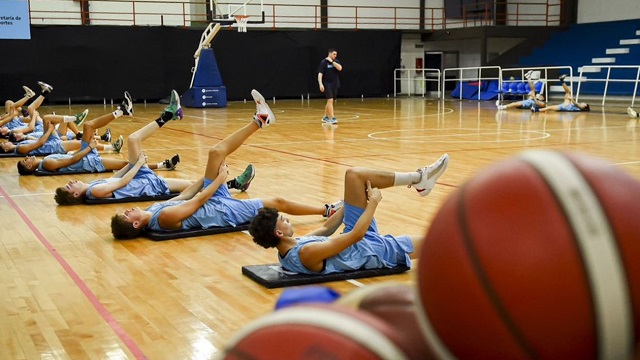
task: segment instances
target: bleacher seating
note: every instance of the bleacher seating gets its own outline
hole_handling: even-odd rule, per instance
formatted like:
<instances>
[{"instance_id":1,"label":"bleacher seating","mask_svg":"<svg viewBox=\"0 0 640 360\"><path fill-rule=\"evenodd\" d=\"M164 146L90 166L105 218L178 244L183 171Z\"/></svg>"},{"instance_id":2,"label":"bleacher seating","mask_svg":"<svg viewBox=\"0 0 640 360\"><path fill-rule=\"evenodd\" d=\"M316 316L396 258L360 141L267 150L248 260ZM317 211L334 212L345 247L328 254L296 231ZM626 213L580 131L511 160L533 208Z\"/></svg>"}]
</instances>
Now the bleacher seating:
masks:
<instances>
[{"instance_id":1,"label":"bleacher seating","mask_svg":"<svg viewBox=\"0 0 640 360\"><path fill-rule=\"evenodd\" d=\"M532 54L521 58L520 63L521 67L534 66L555 66L568 65L573 67L574 76L578 75L581 67L585 66L581 88L581 94L602 94L604 89L604 82L589 82L588 79L605 79L607 74L597 65L640 65L640 36L638 32L640 28L640 19L597 23L576 24L561 32L554 33L542 48L537 48L533 50ZM615 95L631 95L633 91L633 85L629 83L609 83L608 94ZM628 69L613 69L610 78L635 80L637 71Z\"/></svg>"}]
</instances>

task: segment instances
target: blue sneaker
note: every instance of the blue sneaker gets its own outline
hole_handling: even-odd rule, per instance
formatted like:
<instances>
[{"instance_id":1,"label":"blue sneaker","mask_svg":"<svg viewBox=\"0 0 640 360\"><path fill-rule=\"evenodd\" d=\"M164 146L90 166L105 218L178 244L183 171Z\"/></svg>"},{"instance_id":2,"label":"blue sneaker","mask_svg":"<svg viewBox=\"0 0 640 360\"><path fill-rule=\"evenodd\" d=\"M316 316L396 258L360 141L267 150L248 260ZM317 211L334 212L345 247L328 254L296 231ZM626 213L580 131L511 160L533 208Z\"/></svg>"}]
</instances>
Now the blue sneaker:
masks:
<instances>
[{"instance_id":1,"label":"blue sneaker","mask_svg":"<svg viewBox=\"0 0 640 360\"><path fill-rule=\"evenodd\" d=\"M330 124L337 124L338 122L336 118L334 116L332 119L331 117Z\"/></svg>"},{"instance_id":2,"label":"blue sneaker","mask_svg":"<svg viewBox=\"0 0 640 360\"><path fill-rule=\"evenodd\" d=\"M329 120L328 116L324 115L326 116L323 116L322 121L322 123L330 123L330 118Z\"/></svg>"},{"instance_id":3,"label":"blue sneaker","mask_svg":"<svg viewBox=\"0 0 640 360\"><path fill-rule=\"evenodd\" d=\"M536 113L540 111L538 106L534 104L531 108L531 112L534 113Z\"/></svg>"},{"instance_id":4,"label":"blue sneaker","mask_svg":"<svg viewBox=\"0 0 640 360\"><path fill-rule=\"evenodd\" d=\"M175 90L172 90L171 95L170 103L169 104L163 111L172 114L172 119L170 120L181 120L183 117L183 112L180 103L180 98L178 94Z\"/></svg>"}]
</instances>

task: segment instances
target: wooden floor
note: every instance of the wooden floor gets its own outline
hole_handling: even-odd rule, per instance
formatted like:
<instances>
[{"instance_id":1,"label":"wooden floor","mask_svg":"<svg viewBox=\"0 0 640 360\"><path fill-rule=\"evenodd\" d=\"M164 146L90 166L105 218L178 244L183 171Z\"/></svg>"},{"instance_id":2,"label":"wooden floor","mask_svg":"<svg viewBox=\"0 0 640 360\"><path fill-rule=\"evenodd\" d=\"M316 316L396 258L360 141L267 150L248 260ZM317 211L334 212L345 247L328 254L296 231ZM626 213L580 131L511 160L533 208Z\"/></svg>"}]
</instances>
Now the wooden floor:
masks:
<instances>
[{"instance_id":1,"label":"wooden floor","mask_svg":"<svg viewBox=\"0 0 640 360\"><path fill-rule=\"evenodd\" d=\"M253 244L249 235L243 232L163 242L145 240L115 241L110 234L110 216L127 205L57 207L53 199L54 189L70 179L65 176L39 177L17 175L15 159L0 159L0 245L0 359L140 359L209 359L241 326L271 311L282 289L268 290L241 275L241 266L276 262L276 254ZM584 114L535 114L522 110L496 111L492 102L430 100L418 98L393 99L340 99L336 107L339 125L322 126L320 122L324 101L291 100L270 102L279 122L259 132L227 160L233 175L242 171L249 162L257 166L257 175L248 192L236 194L238 198L262 198L276 195L307 203L332 202L342 197L343 174L349 166L364 166L395 171L412 171L433 161L446 151L452 158L448 169L429 196L421 199L414 190L401 187L383 190L383 200L376 213L382 232L398 234L424 234L444 199L484 166L528 149L553 149L586 152L607 159L640 178L640 149L635 122L625 114L625 105L613 105ZM252 118L254 103L233 102L225 109L185 109L185 120L169 123L143 145L151 161L160 161L178 152L183 160L176 171L161 171L162 176L195 179L203 174L208 148ZM126 136L157 116L164 106L156 104L136 104L136 116L117 119L110 126L114 134ZM412 282L412 272L403 275L327 284L341 293L382 281ZM319 217L292 217L298 234L304 234L324 221ZM83 105L43 107L42 112L75 113L85 109ZM112 111L111 106L91 105L89 117ZM108 174L73 176L86 182ZM103 156L122 158L123 154L107 154Z\"/></svg>"}]
</instances>

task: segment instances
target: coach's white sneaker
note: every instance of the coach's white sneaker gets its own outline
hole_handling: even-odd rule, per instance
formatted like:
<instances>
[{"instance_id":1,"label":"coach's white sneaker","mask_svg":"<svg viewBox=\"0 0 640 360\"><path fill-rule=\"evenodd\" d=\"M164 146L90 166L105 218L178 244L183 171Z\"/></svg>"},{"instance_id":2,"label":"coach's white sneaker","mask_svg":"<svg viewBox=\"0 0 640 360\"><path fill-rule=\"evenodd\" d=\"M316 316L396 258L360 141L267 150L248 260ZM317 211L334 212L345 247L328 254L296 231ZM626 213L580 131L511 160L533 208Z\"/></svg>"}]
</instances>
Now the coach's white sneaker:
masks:
<instances>
[{"instance_id":1,"label":"coach's white sneaker","mask_svg":"<svg viewBox=\"0 0 640 360\"><path fill-rule=\"evenodd\" d=\"M256 123L262 128L270 125L276 122L275 116L266 102L264 98L257 90L254 89L250 92L256 103L256 112L253 118Z\"/></svg>"},{"instance_id":2,"label":"coach's white sneaker","mask_svg":"<svg viewBox=\"0 0 640 360\"><path fill-rule=\"evenodd\" d=\"M432 164L428 166L420 168L417 171L422 174L420 181L414 184L410 185L414 187L417 191L420 196L427 196L435 185L437 180L444 172L448 166L449 158L448 154L444 154L436 161Z\"/></svg>"},{"instance_id":3,"label":"coach's white sneaker","mask_svg":"<svg viewBox=\"0 0 640 360\"><path fill-rule=\"evenodd\" d=\"M627 110L627 114L632 117L640 117L640 115L634 110L630 107L628 107Z\"/></svg>"}]
</instances>

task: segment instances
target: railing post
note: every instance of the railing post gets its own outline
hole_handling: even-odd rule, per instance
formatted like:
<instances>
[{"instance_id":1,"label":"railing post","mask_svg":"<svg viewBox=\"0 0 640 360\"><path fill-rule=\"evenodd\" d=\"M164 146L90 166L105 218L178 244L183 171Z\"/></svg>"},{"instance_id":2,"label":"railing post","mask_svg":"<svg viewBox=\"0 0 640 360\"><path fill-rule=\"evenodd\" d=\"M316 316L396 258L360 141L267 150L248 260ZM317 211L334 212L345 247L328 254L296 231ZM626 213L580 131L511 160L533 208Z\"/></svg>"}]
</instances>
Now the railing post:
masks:
<instances>
[{"instance_id":1,"label":"railing post","mask_svg":"<svg viewBox=\"0 0 640 360\"><path fill-rule=\"evenodd\" d=\"M136 24L136 14L135 5L135 1L133 1L132 4L132 10L133 22L133 26L137 25Z\"/></svg>"},{"instance_id":2,"label":"railing post","mask_svg":"<svg viewBox=\"0 0 640 360\"><path fill-rule=\"evenodd\" d=\"M355 30L358 30L358 8L356 5L355 10Z\"/></svg>"}]
</instances>

